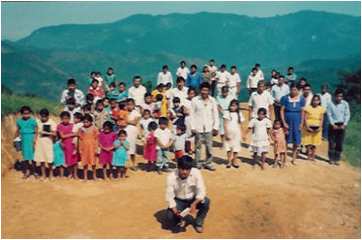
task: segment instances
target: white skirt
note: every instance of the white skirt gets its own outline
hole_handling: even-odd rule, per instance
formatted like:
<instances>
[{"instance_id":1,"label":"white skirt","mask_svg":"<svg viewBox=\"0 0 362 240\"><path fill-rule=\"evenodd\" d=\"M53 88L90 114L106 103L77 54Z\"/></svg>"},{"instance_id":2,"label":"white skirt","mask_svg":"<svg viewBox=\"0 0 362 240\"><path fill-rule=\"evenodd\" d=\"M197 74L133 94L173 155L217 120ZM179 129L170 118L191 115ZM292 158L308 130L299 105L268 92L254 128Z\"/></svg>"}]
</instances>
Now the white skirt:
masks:
<instances>
[{"instance_id":1,"label":"white skirt","mask_svg":"<svg viewBox=\"0 0 362 240\"><path fill-rule=\"evenodd\" d=\"M240 129L238 132L238 129L230 129L233 130L228 132L230 140L226 140L225 138L224 146L227 152L231 151L234 152L239 152L241 149L241 136Z\"/></svg>"},{"instance_id":2,"label":"white skirt","mask_svg":"<svg viewBox=\"0 0 362 240\"><path fill-rule=\"evenodd\" d=\"M136 126L132 125L127 125L127 128L126 126L125 130L127 133L127 139L129 143L129 147L128 154L133 155L136 153L136 144L138 133L138 128Z\"/></svg>"},{"instance_id":3,"label":"white skirt","mask_svg":"<svg viewBox=\"0 0 362 240\"><path fill-rule=\"evenodd\" d=\"M34 154L34 160L38 163L44 162L47 163L52 163L53 161L53 143L51 139L47 137L38 137Z\"/></svg>"}]
</instances>

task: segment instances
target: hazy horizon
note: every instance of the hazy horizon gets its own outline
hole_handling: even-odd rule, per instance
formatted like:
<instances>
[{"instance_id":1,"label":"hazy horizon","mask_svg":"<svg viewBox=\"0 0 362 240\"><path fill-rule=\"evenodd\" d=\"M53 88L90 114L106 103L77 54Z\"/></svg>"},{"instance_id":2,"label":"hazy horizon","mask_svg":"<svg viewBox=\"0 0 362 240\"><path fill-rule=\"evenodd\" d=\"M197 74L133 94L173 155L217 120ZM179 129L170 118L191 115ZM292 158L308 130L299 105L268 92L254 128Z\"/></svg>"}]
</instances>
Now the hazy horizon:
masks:
<instances>
[{"instance_id":1,"label":"hazy horizon","mask_svg":"<svg viewBox=\"0 0 362 240\"><path fill-rule=\"evenodd\" d=\"M2 2L1 12L2 14L2 28L1 39L15 41L27 36L37 29L42 27L55 25L68 24L84 24L105 23L117 21L136 14L141 14L162 15L174 13L189 13L189 14L201 12L224 13L243 15L247 15L253 17L270 17L278 15L284 15L304 10L322 11L326 12L343 14L355 16L360 16L360 10L361 6L360 2L51 2Z\"/></svg>"}]
</instances>

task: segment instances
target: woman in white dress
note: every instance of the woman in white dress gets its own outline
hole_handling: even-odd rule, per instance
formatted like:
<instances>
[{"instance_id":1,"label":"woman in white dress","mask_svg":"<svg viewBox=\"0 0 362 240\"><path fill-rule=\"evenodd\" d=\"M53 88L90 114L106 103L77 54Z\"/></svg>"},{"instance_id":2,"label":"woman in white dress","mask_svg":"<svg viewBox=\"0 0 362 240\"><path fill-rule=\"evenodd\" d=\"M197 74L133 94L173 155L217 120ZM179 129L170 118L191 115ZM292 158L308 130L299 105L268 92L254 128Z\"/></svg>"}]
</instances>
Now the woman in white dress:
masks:
<instances>
[{"instance_id":1,"label":"woman in white dress","mask_svg":"<svg viewBox=\"0 0 362 240\"><path fill-rule=\"evenodd\" d=\"M135 157L136 151L136 143L139 132L139 130L137 126L139 121L141 117L141 115L135 108L135 101L132 99L128 99L127 102L128 117L127 122L127 128L126 126L125 130L127 133L127 141L129 142L129 146L128 153L130 157L132 164L131 170L135 171L136 169Z\"/></svg>"}]
</instances>

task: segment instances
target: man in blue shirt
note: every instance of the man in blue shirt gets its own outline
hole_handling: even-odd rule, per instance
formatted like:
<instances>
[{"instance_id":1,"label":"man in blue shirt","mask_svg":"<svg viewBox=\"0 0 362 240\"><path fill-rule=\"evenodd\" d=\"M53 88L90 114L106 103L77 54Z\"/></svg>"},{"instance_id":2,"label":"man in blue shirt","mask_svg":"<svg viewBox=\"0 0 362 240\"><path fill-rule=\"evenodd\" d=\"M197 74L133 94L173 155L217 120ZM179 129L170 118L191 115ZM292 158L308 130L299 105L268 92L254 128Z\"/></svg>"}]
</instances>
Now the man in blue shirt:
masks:
<instances>
[{"instance_id":1,"label":"man in blue shirt","mask_svg":"<svg viewBox=\"0 0 362 240\"><path fill-rule=\"evenodd\" d=\"M333 101L328 103L327 110L328 117L330 124L329 126L328 139L329 144L328 147L329 160L330 164L339 165L338 161L340 160L343 149L344 137L345 133L345 129L347 126L350 119L350 113L349 104L343 99L344 93L342 89L336 89L335 93L335 97Z\"/></svg>"},{"instance_id":2,"label":"man in blue shirt","mask_svg":"<svg viewBox=\"0 0 362 240\"><path fill-rule=\"evenodd\" d=\"M188 87L192 87L196 89L199 89L200 85L202 81L202 76L201 74L197 72L197 66L193 64L190 68L190 72L187 77L186 82L186 86Z\"/></svg>"}]
</instances>

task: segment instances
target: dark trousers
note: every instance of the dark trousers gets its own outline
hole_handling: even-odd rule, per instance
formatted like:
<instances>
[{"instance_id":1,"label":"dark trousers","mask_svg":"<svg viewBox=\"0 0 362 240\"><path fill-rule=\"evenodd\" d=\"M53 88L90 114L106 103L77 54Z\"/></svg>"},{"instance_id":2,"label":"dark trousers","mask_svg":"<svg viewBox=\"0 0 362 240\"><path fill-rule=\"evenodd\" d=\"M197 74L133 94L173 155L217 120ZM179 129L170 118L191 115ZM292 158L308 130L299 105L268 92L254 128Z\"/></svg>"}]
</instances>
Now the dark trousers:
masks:
<instances>
[{"instance_id":1,"label":"dark trousers","mask_svg":"<svg viewBox=\"0 0 362 240\"><path fill-rule=\"evenodd\" d=\"M333 129L332 125L329 125L328 138L328 153L330 161L339 161L341 157L341 154L343 150L343 145L344 141L345 131L344 129L336 129L338 130Z\"/></svg>"},{"instance_id":2,"label":"dark trousers","mask_svg":"<svg viewBox=\"0 0 362 240\"><path fill-rule=\"evenodd\" d=\"M216 93L215 90L216 92L216 87L217 83L215 79L214 81L211 81L211 96L215 97Z\"/></svg>"},{"instance_id":3,"label":"dark trousers","mask_svg":"<svg viewBox=\"0 0 362 240\"><path fill-rule=\"evenodd\" d=\"M322 137L326 139L328 139L329 125L329 121L327 113L325 113L324 116L323 124Z\"/></svg>"},{"instance_id":4,"label":"dark trousers","mask_svg":"<svg viewBox=\"0 0 362 240\"><path fill-rule=\"evenodd\" d=\"M281 122L281 116L280 114L281 106L280 104L276 104L275 102L274 107L275 120L280 120Z\"/></svg>"},{"instance_id":5,"label":"dark trousers","mask_svg":"<svg viewBox=\"0 0 362 240\"><path fill-rule=\"evenodd\" d=\"M210 202L209 198L205 197L203 201L198 204L196 208L198 209L197 214L195 221L196 226L202 226L209 210ZM191 206L195 199L187 200L183 200L175 198L176 204L176 208L181 212L185 209ZM172 225L176 225L181 219L179 217L175 215L171 209L167 209L167 218L168 222Z\"/></svg>"}]
</instances>

